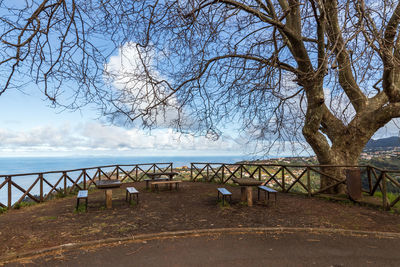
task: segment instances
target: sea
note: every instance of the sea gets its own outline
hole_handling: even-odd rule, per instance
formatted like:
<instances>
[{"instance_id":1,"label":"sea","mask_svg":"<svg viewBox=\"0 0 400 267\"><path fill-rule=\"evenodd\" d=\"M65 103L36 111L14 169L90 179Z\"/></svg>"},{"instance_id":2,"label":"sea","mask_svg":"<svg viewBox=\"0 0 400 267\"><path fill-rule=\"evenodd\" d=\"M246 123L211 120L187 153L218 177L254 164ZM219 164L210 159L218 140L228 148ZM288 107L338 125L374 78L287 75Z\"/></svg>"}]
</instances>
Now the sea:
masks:
<instances>
[{"instance_id":1,"label":"sea","mask_svg":"<svg viewBox=\"0 0 400 267\"><path fill-rule=\"evenodd\" d=\"M253 159L249 156L236 155L230 156L216 156L157 156L113 157L100 156L84 157L0 157L0 176L5 175L10 175L28 173L35 173L53 171L58 171L78 169L100 166L129 164L160 163L173 163L173 167L179 167L186 166L190 167L190 163L194 162L203 163L211 162L218 163L234 163L239 161ZM31 186L38 176L36 175L13 177L13 181L26 190ZM3 205L7 205L8 188L5 184L0 190L0 201ZM23 192L13 186L12 189L12 203L16 203L23 194ZM48 174L44 177L52 184L56 183L60 177L60 173L56 174ZM37 183L29 193L36 196L40 192L39 183ZM44 183L44 192L48 191L50 187ZM4 181L5 177L0 177L0 186Z\"/></svg>"}]
</instances>

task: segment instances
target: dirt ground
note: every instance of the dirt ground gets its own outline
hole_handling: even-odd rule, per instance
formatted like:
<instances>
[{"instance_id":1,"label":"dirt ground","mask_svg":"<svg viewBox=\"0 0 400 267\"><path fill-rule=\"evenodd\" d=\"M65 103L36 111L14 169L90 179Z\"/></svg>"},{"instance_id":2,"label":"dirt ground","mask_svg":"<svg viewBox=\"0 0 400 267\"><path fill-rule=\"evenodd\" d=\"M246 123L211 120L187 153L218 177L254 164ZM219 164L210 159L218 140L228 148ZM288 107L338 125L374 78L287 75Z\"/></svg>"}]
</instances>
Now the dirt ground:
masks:
<instances>
[{"instance_id":1,"label":"dirt ground","mask_svg":"<svg viewBox=\"0 0 400 267\"><path fill-rule=\"evenodd\" d=\"M158 193L146 190L143 182L133 184L140 192L139 205L128 205L125 201L125 188L113 190L113 209L105 209L105 200L104 191L96 190L89 192L89 201L88 212L73 212L77 201L74 196L63 198L32 206L10 211L0 215L0 257L58 245L116 237L124 237L140 234L182 230L241 227L302 227L329 228L391 232L400 232L400 215L371 208L345 203L332 202L321 199L289 194L278 193L278 200L276 204L265 205L264 203L255 201L255 206L249 207L240 201L240 187L227 185L223 185L233 193L232 204L224 207L217 203L217 188L222 185L210 183L203 183L183 182L178 191L161 189ZM253 194L256 201L257 195L256 189ZM125 187L131 184L124 184Z\"/></svg>"}]
</instances>

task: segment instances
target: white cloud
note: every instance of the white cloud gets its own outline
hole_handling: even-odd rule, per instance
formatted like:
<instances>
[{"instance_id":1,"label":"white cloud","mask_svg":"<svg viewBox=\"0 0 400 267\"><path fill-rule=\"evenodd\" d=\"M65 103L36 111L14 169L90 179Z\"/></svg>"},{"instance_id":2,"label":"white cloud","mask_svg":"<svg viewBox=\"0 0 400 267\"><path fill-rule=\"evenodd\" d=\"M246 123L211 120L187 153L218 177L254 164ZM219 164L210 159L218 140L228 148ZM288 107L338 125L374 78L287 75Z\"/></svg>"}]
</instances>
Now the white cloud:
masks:
<instances>
[{"instance_id":1,"label":"white cloud","mask_svg":"<svg viewBox=\"0 0 400 267\"><path fill-rule=\"evenodd\" d=\"M179 117L179 112L182 117L182 111L178 110L179 104L176 98L167 84L167 80L159 73L154 65L154 61L155 57L161 57L150 48L145 49L132 42L128 42L118 50L118 55L110 57L109 61L105 66L104 77L108 84L111 84L119 93L116 103L121 110L133 117L140 114L147 123L153 124L156 126L167 127L174 123ZM151 75L151 83L149 77Z\"/></svg>"},{"instance_id":2,"label":"white cloud","mask_svg":"<svg viewBox=\"0 0 400 267\"><path fill-rule=\"evenodd\" d=\"M180 154L201 152L203 154L237 154L241 152L240 146L232 140L221 138L217 141L213 141L204 137L193 137L192 135L182 134L175 132L170 129L162 129L152 130L151 135L147 132L139 129L127 129L115 126L106 126L99 123L90 122L73 125L67 123L60 127L47 126L41 126L27 130L18 131L9 129L0 128L0 156L14 156L15 153L44 153L48 152L71 153L97 154L118 155L121 153L143 154L141 155L169 152Z\"/></svg>"}]
</instances>

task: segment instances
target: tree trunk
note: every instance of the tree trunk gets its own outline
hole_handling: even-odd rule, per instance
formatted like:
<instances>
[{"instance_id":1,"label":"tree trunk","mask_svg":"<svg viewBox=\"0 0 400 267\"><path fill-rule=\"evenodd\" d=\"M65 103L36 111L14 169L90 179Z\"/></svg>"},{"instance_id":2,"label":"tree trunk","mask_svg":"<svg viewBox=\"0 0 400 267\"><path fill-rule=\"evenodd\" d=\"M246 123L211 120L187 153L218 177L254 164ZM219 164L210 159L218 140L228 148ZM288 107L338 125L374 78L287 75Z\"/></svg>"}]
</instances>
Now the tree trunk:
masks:
<instances>
[{"instance_id":1,"label":"tree trunk","mask_svg":"<svg viewBox=\"0 0 400 267\"><path fill-rule=\"evenodd\" d=\"M358 144L357 149L353 146L340 146L335 148L330 151L328 158L316 155L321 165L328 165L343 166L341 167L337 167L329 166L320 168L321 172L325 174L320 176L320 189L323 189L335 184L346 179L345 170L353 166L358 165L358 159L361 152L365 144ZM322 193L337 194L346 194L346 184L341 184L329 188ZM332 146L333 148L336 146Z\"/></svg>"},{"instance_id":2,"label":"tree trunk","mask_svg":"<svg viewBox=\"0 0 400 267\"><path fill-rule=\"evenodd\" d=\"M344 184L340 184L336 186L328 188L330 186L337 183L338 181L336 180L341 180L345 179L345 177L344 168L332 167L321 167L320 171L325 174L327 175L321 175L320 182L320 189L329 188L321 193L336 194L346 194L346 188Z\"/></svg>"}]
</instances>

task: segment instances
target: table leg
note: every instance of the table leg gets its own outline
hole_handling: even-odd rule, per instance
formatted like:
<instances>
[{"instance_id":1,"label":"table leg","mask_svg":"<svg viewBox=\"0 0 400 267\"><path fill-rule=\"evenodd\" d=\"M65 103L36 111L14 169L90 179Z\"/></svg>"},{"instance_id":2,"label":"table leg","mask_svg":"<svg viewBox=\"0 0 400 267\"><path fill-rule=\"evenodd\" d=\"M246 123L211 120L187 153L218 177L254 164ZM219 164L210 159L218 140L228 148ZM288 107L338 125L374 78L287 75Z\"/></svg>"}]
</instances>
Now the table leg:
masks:
<instances>
[{"instance_id":1,"label":"table leg","mask_svg":"<svg viewBox=\"0 0 400 267\"><path fill-rule=\"evenodd\" d=\"M251 186L247 186L246 188L247 204L248 206L252 206L253 204L252 192L252 188Z\"/></svg>"},{"instance_id":2,"label":"table leg","mask_svg":"<svg viewBox=\"0 0 400 267\"><path fill-rule=\"evenodd\" d=\"M246 197L247 199L246 194L246 188L245 186L241 186L241 202L246 202Z\"/></svg>"},{"instance_id":3,"label":"table leg","mask_svg":"<svg viewBox=\"0 0 400 267\"><path fill-rule=\"evenodd\" d=\"M112 189L107 189L105 190L106 204L106 208L110 209L111 207L112 209Z\"/></svg>"}]
</instances>

